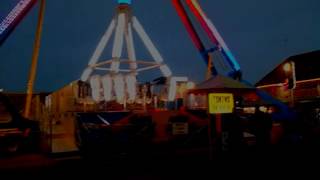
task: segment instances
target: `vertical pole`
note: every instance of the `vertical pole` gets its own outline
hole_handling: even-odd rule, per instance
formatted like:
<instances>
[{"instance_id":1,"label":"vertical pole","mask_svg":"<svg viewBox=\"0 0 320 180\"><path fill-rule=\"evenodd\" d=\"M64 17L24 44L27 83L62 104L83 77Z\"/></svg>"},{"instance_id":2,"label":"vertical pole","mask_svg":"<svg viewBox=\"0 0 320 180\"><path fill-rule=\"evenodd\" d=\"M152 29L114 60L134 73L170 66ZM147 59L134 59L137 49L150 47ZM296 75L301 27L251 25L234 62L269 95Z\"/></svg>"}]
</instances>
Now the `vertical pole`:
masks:
<instances>
[{"instance_id":1,"label":"vertical pole","mask_svg":"<svg viewBox=\"0 0 320 180\"><path fill-rule=\"evenodd\" d=\"M221 114L215 114L215 119L210 116L209 117L208 128L209 144L209 156L210 160L213 160L213 137L212 130L212 121L215 120L215 124L216 138L218 147L219 147L221 143L222 131L222 121Z\"/></svg>"},{"instance_id":2,"label":"vertical pole","mask_svg":"<svg viewBox=\"0 0 320 180\"><path fill-rule=\"evenodd\" d=\"M122 52L123 47L123 43L125 26L125 15L122 11L118 13L116 30L115 34L113 47L112 52L112 58L111 69L114 73L118 73L119 72L120 64L120 60Z\"/></svg>"},{"instance_id":3,"label":"vertical pole","mask_svg":"<svg viewBox=\"0 0 320 180\"><path fill-rule=\"evenodd\" d=\"M290 106L293 107L295 106L294 97L294 89L290 89L290 99L291 97L290 102L291 100Z\"/></svg>"},{"instance_id":4,"label":"vertical pole","mask_svg":"<svg viewBox=\"0 0 320 180\"><path fill-rule=\"evenodd\" d=\"M50 151L49 149L50 153L53 151L53 118L51 113L50 111L50 115L48 116L49 120L49 124L50 122L49 127L50 128L49 131L50 131L49 134L49 145Z\"/></svg>"},{"instance_id":5,"label":"vertical pole","mask_svg":"<svg viewBox=\"0 0 320 180\"><path fill-rule=\"evenodd\" d=\"M124 99L123 102L124 100L123 106L125 112L127 109L127 96L125 91L124 95Z\"/></svg>"},{"instance_id":6,"label":"vertical pole","mask_svg":"<svg viewBox=\"0 0 320 180\"><path fill-rule=\"evenodd\" d=\"M222 133L222 121L221 114L216 114L216 130L218 138L220 138Z\"/></svg>"},{"instance_id":7,"label":"vertical pole","mask_svg":"<svg viewBox=\"0 0 320 180\"><path fill-rule=\"evenodd\" d=\"M291 64L292 72L292 77L293 83L294 83L292 88L291 89L291 106L293 107L295 106L294 97L294 90L296 87L296 73L295 64L292 60Z\"/></svg>"},{"instance_id":8,"label":"vertical pole","mask_svg":"<svg viewBox=\"0 0 320 180\"><path fill-rule=\"evenodd\" d=\"M212 131L212 120L213 120L211 116L210 117L210 113L209 116L208 121L209 119L208 126L208 130L209 146L209 160L212 160L213 158L213 149L212 145L213 146Z\"/></svg>"},{"instance_id":9,"label":"vertical pole","mask_svg":"<svg viewBox=\"0 0 320 180\"><path fill-rule=\"evenodd\" d=\"M40 95L37 95L36 98L35 102L35 106L33 107L37 108L35 110L35 117L34 115L35 120L40 120L41 119L40 115L41 117L41 108L40 99Z\"/></svg>"},{"instance_id":10,"label":"vertical pole","mask_svg":"<svg viewBox=\"0 0 320 180\"><path fill-rule=\"evenodd\" d=\"M146 87L147 89L146 85L143 85L143 91L142 89L143 95L143 111L146 112L147 111L146 100L146 95L147 91Z\"/></svg>"},{"instance_id":11,"label":"vertical pole","mask_svg":"<svg viewBox=\"0 0 320 180\"><path fill-rule=\"evenodd\" d=\"M220 115L219 113L215 115L216 135L216 140L217 152L220 153L222 151L223 147L222 131L222 118L221 113Z\"/></svg>"},{"instance_id":12,"label":"vertical pole","mask_svg":"<svg viewBox=\"0 0 320 180\"><path fill-rule=\"evenodd\" d=\"M208 54L209 59L208 57L207 69L206 76L206 80L210 79L212 75L212 58L211 54Z\"/></svg>"},{"instance_id":13,"label":"vertical pole","mask_svg":"<svg viewBox=\"0 0 320 180\"><path fill-rule=\"evenodd\" d=\"M36 76L37 65L38 61L41 39L42 30L42 26L44 18L45 4L45 0L41 0L40 3L40 7L38 21L36 35L34 44L34 48L32 57L32 61L30 69L28 81L27 86L27 94L25 108L24 115L27 119L30 115L30 112L32 96L33 92L34 81Z\"/></svg>"}]
</instances>

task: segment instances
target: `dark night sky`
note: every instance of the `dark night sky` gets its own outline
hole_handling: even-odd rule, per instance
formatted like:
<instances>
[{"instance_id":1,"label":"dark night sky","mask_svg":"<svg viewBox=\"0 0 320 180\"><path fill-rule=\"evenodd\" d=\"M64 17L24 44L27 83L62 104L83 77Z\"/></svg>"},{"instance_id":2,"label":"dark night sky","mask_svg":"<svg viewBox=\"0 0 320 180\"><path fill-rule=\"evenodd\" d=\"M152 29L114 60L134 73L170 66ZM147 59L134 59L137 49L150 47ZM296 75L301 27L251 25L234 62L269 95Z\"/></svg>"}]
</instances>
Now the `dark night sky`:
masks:
<instances>
[{"instance_id":1,"label":"dark night sky","mask_svg":"<svg viewBox=\"0 0 320 180\"><path fill-rule=\"evenodd\" d=\"M289 56L318 49L320 49L320 25L319 21L320 15L320 0L242 0L225 0L221 1L211 0L199 0L204 10L216 26L241 66L245 79L252 83L256 82L283 60ZM36 91L53 91L76 79L80 78L81 74L113 15L116 4L116 0L47 0L47 4L37 80L35 87ZM180 20L171 4L170 0L133 0L134 12L163 56L165 61L169 65L176 75L182 76L186 75L196 82L203 80L205 75L205 64L191 42ZM32 53L38 7L36 6L22 22L15 31L0 49L0 87L8 91L25 91L27 76ZM0 0L0 18L2 19L12 6L14 0ZM136 45L138 59L151 59L139 40ZM102 59L109 59L111 55L111 50L109 45ZM142 81L148 79L150 73L143 76Z\"/></svg>"}]
</instances>

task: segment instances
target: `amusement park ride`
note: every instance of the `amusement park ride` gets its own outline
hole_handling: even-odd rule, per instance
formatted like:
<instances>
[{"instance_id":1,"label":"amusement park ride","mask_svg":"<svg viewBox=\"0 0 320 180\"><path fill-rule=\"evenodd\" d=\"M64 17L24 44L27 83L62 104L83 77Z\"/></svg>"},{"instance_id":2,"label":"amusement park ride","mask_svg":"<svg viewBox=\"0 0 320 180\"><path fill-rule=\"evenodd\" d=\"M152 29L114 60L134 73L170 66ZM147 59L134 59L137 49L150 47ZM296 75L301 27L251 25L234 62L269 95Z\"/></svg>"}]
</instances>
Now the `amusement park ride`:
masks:
<instances>
[{"instance_id":1,"label":"amusement park ride","mask_svg":"<svg viewBox=\"0 0 320 180\"><path fill-rule=\"evenodd\" d=\"M0 151L13 152L26 148L37 149L39 142L40 135L39 122L29 119L29 111L25 111L24 117L10 100L4 93L0 92L0 114L2 121L0 119L0 145ZM7 16L0 23L0 47L14 30L21 21L27 14L35 4L36 4L37 0L19 0L17 3ZM26 108L30 110L31 101L32 95L33 83L35 78L36 66L37 59L39 54L40 42L40 38L43 18L44 16L44 0L41 0L40 12L37 31L35 41L34 51L32 59L32 66L28 82L28 94L27 99ZM5 122L2 120L5 119Z\"/></svg>"},{"instance_id":2,"label":"amusement park ride","mask_svg":"<svg viewBox=\"0 0 320 180\"><path fill-rule=\"evenodd\" d=\"M1 23L0 21L0 47L4 42L14 30L15 28L21 21L25 16L31 9L37 1L38 0L20 0L8 15Z\"/></svg>"},{"instance_id":3,"label":"amusement park ride","mask_svg":"<svg viewBox=\"0 0 320 180\"><path fill-rule=\"evenodd\" d=\"M170 69L165 63L160 53L154 45L137 18L132 13L130 0L118 0L118 5L116 14L110 24L97 46L89 62L87 68L82 72L81 81L90 83L93 99L97 102L110 102L116 100L118 104L123 104L126 111L126 104L134 103L138 100L137 85L137 77L143 71L154 69L160 69L162 75L165 79L167 90L167 98L160 100L168 102L177 102L177 88L179 84L188 82L188 78L184 77L175 77ZM176 0L171 0L188 31L191 38L198 49L208 67L207 77L218 76L218 71L211 60L211 52L220 52L224 59L223 63L228 65L232 69L226 76L241 81L241 72L240 67L224 41L214 26L201 9L197 1L186 1L192 12L196 17L214 45L213 48L206 49L183 6L182 1ZM187 113L175 123L174 117L177 115L178 111L167 111L163 112L153 111L148 111L145 107L143 115L149 117L151 121L157 124L156 131L157 136L151 140L154 142L163 142L168 140L168 134L160 124L168 125L172 123L172 125L178 127L172 129L175 136L177 130L179 135L185 135L189 132L188 123L194 124L194 126L201 129L207 120L200 120L194 116ZM153 59L153 62L147 61L137 60L133 38L133 30L137 33L140 38ZM106 114L92 115L89 119L87 115L79 115L76 122L83 124L78 127L84 126L89 121L97 120L97 122L102 121L106 121L110 117ZM114 32L114 38L111 59L105 61L99 62L102 53ZM84 147L88 136L80 133L87 130L80 128L77 142ZM128 125L135 125L130 122L130 117L119 120L114 124L122 123ZM122 58L122 52L125 41L128 58ZM102 75L98 71L103 71L107 73ZM153 127L146 126L143 128L148 129ZM141 115L138 111L133 113ZM127 64L127 66L120 66L123 64ZM120 67L130 67L127 69Z\"/></svg>"},{"instance_id":4,"label":"amusement park ride","mask_svg":"<svg viewBox=\"0 0 320 180\"><path fill-rule=\"evenodd\" d=\"M137 93L136 87L137 85L137 77L141 72L153 69L160 69L163 77L167 78L167 85L169 86L168 101L174 101L175 97L177 82L185 82L189 80L185 77L174 77L171 70L164 62L164 60L139 21L133 14L130 6L132 1L119 0L116 14L110 24L98 45L81 77L82 81L89 81L92 88L93 99L98 102L103 100L107 102L116 97L118 103L122 104L135 102ZM153 61L147 61L137 60L133 38L133 32L136 32L153 59ZM114 38L112 52L112 56L110 60L99 62L99 59L102 53L110 39L114 32ZM125 40L128 58L122 58L122 51L124 48L124 40ZM97 71L107 71L102 77L97 73L93 74ZM124 64L129 64L129 69L121 68ZM101 89L103 89L103 93L101 93Z\"/></svg>"},{"instance_id":5,"label":"amusement park ride","mask_svg":"<svg viewBox=\"0 0 320 180\"><path fill-rule=\"evenodd\" d=\"M103 101L111 101L115 96L118 103L123 104L135 102L137 93L136 87L137 83L137 76L143 71L154 69L158 68L166 79L168 90L167 101L170 102L174 101L176 97L177 83L182 82L187 82L189 78L183 77L174 77L171 70L165 63L160 53L154 45L137 18L133 14L131 8L131 1L127 0L119 0L116 14L99 43L88 64L81 77L82 82L89 81L91 86L93 99L98 102ZM227 63L232 69L227 75L237 80L241 80L241 72L240 67L236 60L215 27L201 9L197 1L193 0L187 0L186 3L190 8L214 45L214 47L209 49L205 48L204 44L201 40L180 0L171 0L176 9L190 36L195 45L198 49L208 67L209 74L207 74L208 78L212 75L215 76L219 74L210 57L212 57L210 53L219 51ZM135 50L133 39L133 30L137 33L152 57L154 62L137 60ZM114 38L112 52L112 58L103 62L99 62L99 58L114 32ZM128 58L122 58L122 52L124 44L125 39ZM128 69L121 69L121 64L130 64ZM105 75L101 76L97 73L93 74L98 71L106 71Z\"/></svg>"},{"instance_id":6,"label":"amusement park ride","mask_svg":"<svg viewBox=\"0 0 320 180\"><path fill-rule=\"evenodd\" d=\"M131 0L117 0L118 4L115 15L105 32L97 46L81 76L80 82L90 86L92 99L99 105L106 102L116 102L124 107L122 110L126 110L126 104L133 104L137 102L141 96L138 97L139 88L137 77L142 72L149 70L156 69L160 70L165 81L166 94L163 101L172 102L176 101L176 94L179 85L188 83L188 77L178 77L174 76L170 68L166 65L162 56L155 46L139 21L133 14L131 7ZM213 24L203 11L200 6L197 0L171 0L172 3L181 19L195 46L198 49L208 68L207 79L220 75L219 70L215 64L216 62L212 55L218 53L223 57L223 64L229 67L229 71L223 75L235 80L242 81L242 75L240 67L234 56ZM60 126L56 125L57 132L61 132L61 128L71 135L65 138L62 143L59 138L56 144L62 147L63 151L67 149L65 144L74 143L74 131L79 131L78 137L82 136L81 131L86 135L87 132L93 124L97 122L97 128L102 122L103 126L112 129L112 124L123 125L123 123L125 128L130 125L135 126L129 122L127 117L117 120L112 120L124 115L112 114L108 108L103 112L95 112L86 114L86 110L76 115L77 110L69 110L71 106L75 106L75 102L80 99L78 95L73 95L69 97L65 94L71 94L79 90L73 90L73 83L69 84L64 92L56 92L48 96L50 106L48 106L52 113L48 121L51 135L55 134L55 128L52 122L54 118L60 119ZM18 4L4 21L0 25L0 46L10 33L37 0L20 0ZM159 140L163 139L167 140L165 126L171 123L170 116L177 112L172 112L151 111L147 116L152 116L152 120L158 122L157 132ZM146 50L150 53L152 60L146 61L137 59L133 38L134 31L145 45ZM209 48L206 47L195 27L185 7L188 7L201 27L207 35L212 44ZM44 4L45 0L41 0L42 4L40 12L33 62L37 59L39 51L41 28L43 18ZM31 76L28 85L28 95L26 109L30 108L33 82L35 74L36 66L32 66L31 71ZM112 37L114 38L111 58L106 60L101 60L101 55ZM202 129L207 122L205 118L203 119L190 115L189 117L191 123L197 121L195 125ZM173 122L174 125L182 125L183 129L189 134L187 122ZM78 122L80 129L74 130L74 121ZM123 57L123 49L127 50L127 57ZM72 144L70 149L74 149L75 144ZM262 93L262 97L269 97ZM56 141L53 138L51 145ZM52 110L55 105L57 110ZM277 101L271 102L277 104ZM86 107L86 101L83 106Z\"/></svg>"},{"instance_id":7,"label":"amusement park ride","mask_svg":"<svg viewBox=\"0 0 320 180\"><path fill-rule=\"evenodd\" d=\"M24 115L27 119L30 115L31 103L32 99L33 89L33 85L35 80L36 74L38 57L39 57L41 37L42 31L42 24L44 19L45 1L46 0L40 0L39 16L38 19L36 34L34 42L34 46L33 50L32 59L29 75L27 86L27 93L25 107L24 111ZM35 4L36 4L37 0L19 0L16 4L16 5L4 19L0 24L0 47L4 42L14 30L15 28L27 14Z\"/></svg>"},{"instance_id":8,"label":"amusement park ride","mask_svg":"<svg viewBox=\"0 0 320 180\"><path fill-rule=\"evenodd\" d=\"M214 76L218 75L218 71L213 62L212 57L210 53L213 53L217 51L221 53L224 59L232 70L228 72L227 76L237 80L241 80L242 73L239 65L235 58L221 36L218 31L214 25L201 8L200 4L195 0L184 0L186 1L178 0L172 0L172 4L173 4L175 8L191 38L195 46L199 51L201 55L208 67L209 74L207 76L213 75ZM213 47L206 48L203 41L201 39L185 8L183 1L189 7L193 15L195 16L202 28L206 33L208 37L213 44Z\"/></svg>"},{"instance_id":9,"label":"amusement park ride","mask_svg":"<svg viewBox=\"0 0 320 180\"><path fill-rule=\"evenodd\" d=\"M88 67L82 72L81 80L89 83L92 89L92 97L96 102L116 100L119 104L133 103L137 98L137 76L144 71L155 69L159 69L166 80L167 94L166 101L171 102L175 100L177 88L177 84L188 81L188 77L175 77L169 67L165 64L164 60L139 21L133 14L131 7L131 0L118 0L118 6L114 17L97 46L91 58L88 63ZM241 73L240 66L213 24L203 11L196 0L188 0L184 1L178 0L171 0L174 6L192 40L208 67L207 78L218 75L218 71L215 65L212 54L217 51L223 56L224 64L231 68L227 75L232 78L237 80L241 80ZM0 24L0 45L4 42L17 25L34 5L38 0L20 0L11 12ZM133 37L134 31L138 35L153 59L150 61L137 60ZM198 33L187 12L185 6L189 7L194 16L208 36L214 47L206 48ZM114 33L114 38L111 58L107 60L101 61L100 57L111 38ZM33 77L29 77L28 90L32 95ZM33 59L36 59L39 49L39 37L36 45ZM30 75L35 75L36 66L31 68ZM123 57L123 49L126 49L128 57ZM41 36L41 30L38 30L37 35ZM30 96L29 98L26 105L30 104ZM39 27L41 27L41 23L39 19ZM106 72L101 76L101 72Z\"/></svg>"}]
</instances>

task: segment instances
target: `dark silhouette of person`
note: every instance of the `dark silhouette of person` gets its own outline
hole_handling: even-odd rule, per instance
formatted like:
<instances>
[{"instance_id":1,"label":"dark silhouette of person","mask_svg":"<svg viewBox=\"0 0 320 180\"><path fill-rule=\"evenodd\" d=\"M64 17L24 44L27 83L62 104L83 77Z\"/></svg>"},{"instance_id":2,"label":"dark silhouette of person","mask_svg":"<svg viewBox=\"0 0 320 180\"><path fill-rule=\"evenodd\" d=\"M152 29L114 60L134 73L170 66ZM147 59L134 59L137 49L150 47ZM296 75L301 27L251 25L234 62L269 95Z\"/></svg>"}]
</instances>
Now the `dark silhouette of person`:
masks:
<instances>
[{"instance_id":1,"label":"dark silhouette of person","mask_svg":"<svg viewBox=\"0 0 320 180\"><path fill-rule=\"evenodd\" d=\"M256 142L258 149L264 151L268 148L270 144L271 136L272 120L270 115L259 110L259 108L257 108L255 113L253 117L255 134L256 136Z\"/></svg>"},{"instance_id":2,"label":"dark silhouette of person","mask_svg":"<svg viewBox=\"0 0 320 180\"><path fill-rule=\"evenodd\" d=\"M232 113L234 114L229 114L225 119L224 123L225 129L228 133L228 138L227 142L229 151L233 152L237 152L241 150L241 146L243 141L243 130L241 124L241 120L239 116L236 115L238 114Z\"/></svg>"}]
</instances>

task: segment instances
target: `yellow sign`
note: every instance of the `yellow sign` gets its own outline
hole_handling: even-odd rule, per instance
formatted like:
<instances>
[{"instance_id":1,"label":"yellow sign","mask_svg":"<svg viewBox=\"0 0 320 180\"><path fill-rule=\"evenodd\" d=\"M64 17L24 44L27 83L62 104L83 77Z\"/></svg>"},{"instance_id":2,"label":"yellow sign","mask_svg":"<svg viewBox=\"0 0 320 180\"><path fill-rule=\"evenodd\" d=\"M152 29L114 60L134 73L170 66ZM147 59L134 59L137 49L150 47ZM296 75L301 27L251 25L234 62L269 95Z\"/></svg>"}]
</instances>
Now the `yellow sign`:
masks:
<instances>
[{"instance_id":1,"label":"yellow sign","mask_svg":"<svg viewBox=\"0 0 320 180\"><path fill-rule=\"evenodd\" d=\"M209 112L210 114L225 113L232 113L234 108L234 101L233 94L229 93L210 93L208 99L209 97L208 103L209 101Z\"/></svg>"}]
</instances>

